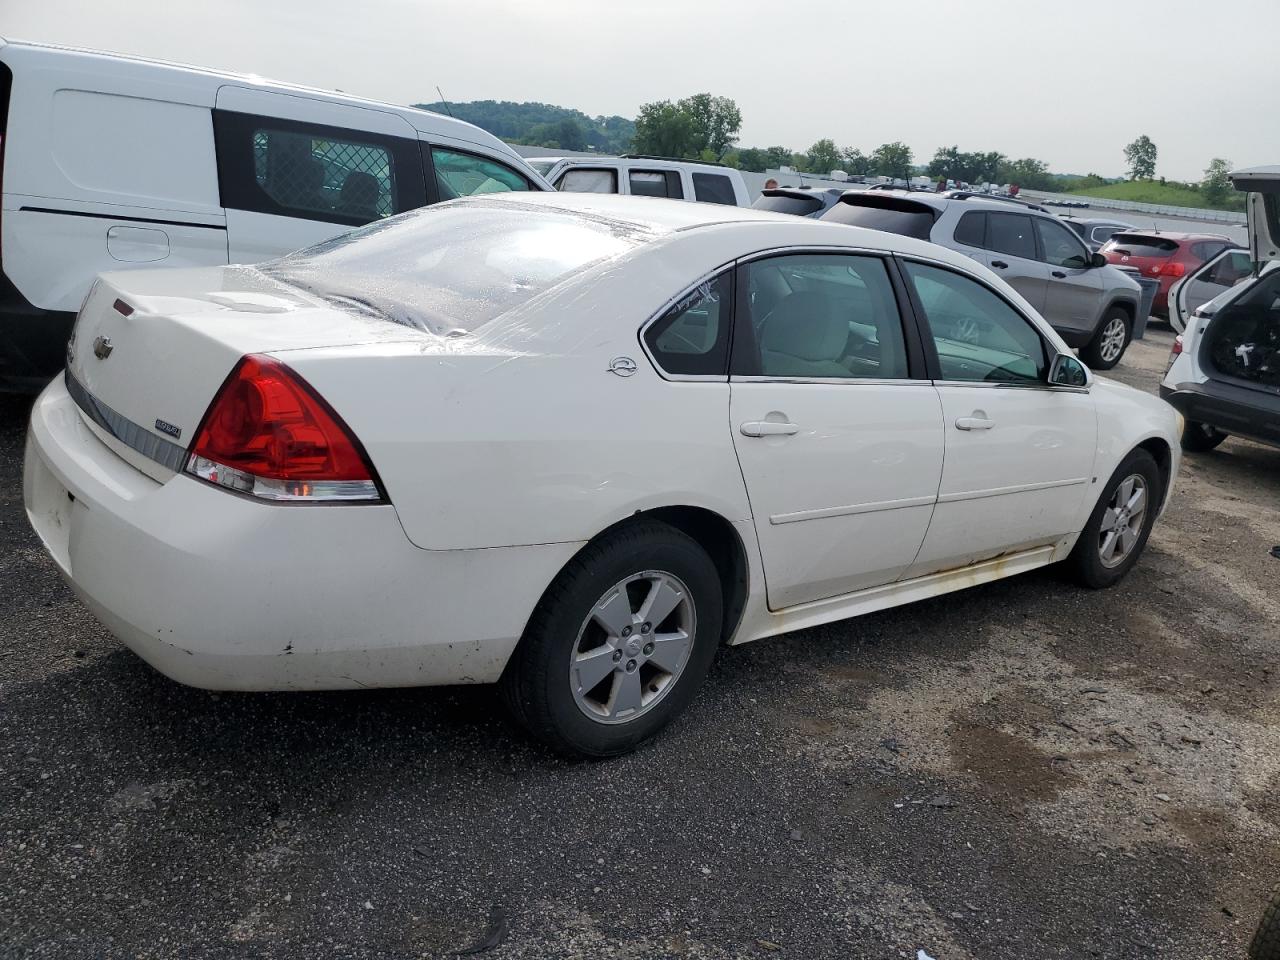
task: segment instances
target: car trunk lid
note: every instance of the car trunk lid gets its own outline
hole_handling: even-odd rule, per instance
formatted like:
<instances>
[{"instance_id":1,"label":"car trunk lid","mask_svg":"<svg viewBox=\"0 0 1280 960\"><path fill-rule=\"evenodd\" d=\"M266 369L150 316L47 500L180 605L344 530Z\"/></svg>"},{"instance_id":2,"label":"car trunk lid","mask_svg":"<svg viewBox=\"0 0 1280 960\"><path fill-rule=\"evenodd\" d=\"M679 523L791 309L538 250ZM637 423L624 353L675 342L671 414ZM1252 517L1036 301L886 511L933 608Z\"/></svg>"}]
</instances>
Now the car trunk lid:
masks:
<instances>
[{"instance_id":1,"label":"car trunk lid","mask_svg":"<svg viewBox=\"0 0 1280 960\"><path fill-rule=\"evenodd\" d=\"M81 309L67 351L66 382L86 421L115 452L154 479L164 480L181 468L186 449L215 394L242 355L434 337L424 332L334 306L249 267L233 266L193 270L147 271L105 274L95 283Z\"/></svg>"},{"instance_id":2,"label":"car trunk lid","mask_svg":"<svg viewBox=\"0 0 1280 960\"><path fill-rule=\"evenodd\" d=\"M1247 193L1246 206L1251 254L1256 264L1280 258L1280 164L1238 170L1229 175L1236 189Z\"/></svg>"}]
</instances>

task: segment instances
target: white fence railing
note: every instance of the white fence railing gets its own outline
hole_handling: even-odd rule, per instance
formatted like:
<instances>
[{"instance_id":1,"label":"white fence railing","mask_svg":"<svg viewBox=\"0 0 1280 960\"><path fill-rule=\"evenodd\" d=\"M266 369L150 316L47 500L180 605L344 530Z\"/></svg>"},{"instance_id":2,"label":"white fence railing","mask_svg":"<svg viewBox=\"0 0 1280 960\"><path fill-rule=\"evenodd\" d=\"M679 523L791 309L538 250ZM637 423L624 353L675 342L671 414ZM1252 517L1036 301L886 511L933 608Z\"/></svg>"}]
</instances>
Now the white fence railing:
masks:
<instances>
[{"instance_id":1,"label":"white fence railing","mask_svg":"<svg viewBox=\"0 0 1280 960\"><path fill-rule=\"evenodd\" d=\"M1244 212L1226 211L1155 204L1078 195L1071 195L1024 190L1019 194L1042 201L1055 200L1082 201L1088 204L1090 209L1126 210L1156 216L1172 216L1203 221L1242 224L1248 222Z\"/></svg>"}]
</instances>

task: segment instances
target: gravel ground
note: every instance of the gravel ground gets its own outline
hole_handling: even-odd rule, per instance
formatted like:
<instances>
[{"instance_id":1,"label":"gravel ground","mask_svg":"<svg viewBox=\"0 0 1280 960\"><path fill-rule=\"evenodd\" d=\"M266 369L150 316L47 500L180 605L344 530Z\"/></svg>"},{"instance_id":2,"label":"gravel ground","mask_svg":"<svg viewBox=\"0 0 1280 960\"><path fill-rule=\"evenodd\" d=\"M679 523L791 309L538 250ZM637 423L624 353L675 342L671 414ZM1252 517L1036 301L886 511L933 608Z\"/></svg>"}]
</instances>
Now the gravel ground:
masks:
<instances>
[{"instance_id":1,"label":"gravel ground","mask_svg":"<svg viewBox=\"0 0 1280 960\"><path fill-rule=\"evenodd\" d=\"M531 744L504 721L492 692L482 688L320 694L216 695L174 685L122 648L76 601L39 550L21 509L21 461L26 402L0 398L0 955L64 957L446 957L491 935L493 958L791 957L964 958L1240 958L1280 864L1280 739L1275 655L1280 648L1280 563L1267 553L1280 539L1280 451L1230 439L1217 453L1187 457L1173 504L1131 577L1110 592L1084 592L1045 571L881 614L724 651L696 705L653 746L617 762L568 763ZM1121 379L1154 391L1171 336L1153 329L1117 371Z\"/></svg>"}]
</instances>

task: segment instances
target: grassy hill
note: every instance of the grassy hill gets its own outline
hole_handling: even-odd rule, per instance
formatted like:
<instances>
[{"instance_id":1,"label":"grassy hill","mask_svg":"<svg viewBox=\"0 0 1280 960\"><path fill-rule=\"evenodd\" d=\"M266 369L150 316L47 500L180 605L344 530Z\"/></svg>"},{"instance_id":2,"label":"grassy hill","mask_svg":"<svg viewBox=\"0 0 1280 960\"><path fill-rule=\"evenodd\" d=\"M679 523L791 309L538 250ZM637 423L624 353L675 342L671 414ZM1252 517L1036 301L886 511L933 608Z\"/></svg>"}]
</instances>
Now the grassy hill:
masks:
<instances>
[{"instance_id":1,"label":"grassy hill","mask_svg":"<svg viewBox=\"0 0 1280 960\"><path fill-rule=\"evenodd\" d=\"M413 104L418 108L453 116L474 124L504 140L516 143L578 151L592 148L600 152L619 153L629 151L635 130L634 121L620 116L591 117L577 110L544 103L483 100L468 102L438 102Z\"/></svg>"},{"instance_id":2,"label":"grassy hill","mask_svg":"<svg viewBox=\"0 0 1280 960\"><path fill-rule=\"evenodd\" d=\"M1072 195L1165 205L1211 209L1224 209L1207 203L1200 192L1183 185L1170 183L1162 184L1157 181L1126 181L1070 191ZM1231 197L1225 208L1229 210L1244 210L1242 193L1237 201L1236 195Z\"/></svg>"}]
</instances>

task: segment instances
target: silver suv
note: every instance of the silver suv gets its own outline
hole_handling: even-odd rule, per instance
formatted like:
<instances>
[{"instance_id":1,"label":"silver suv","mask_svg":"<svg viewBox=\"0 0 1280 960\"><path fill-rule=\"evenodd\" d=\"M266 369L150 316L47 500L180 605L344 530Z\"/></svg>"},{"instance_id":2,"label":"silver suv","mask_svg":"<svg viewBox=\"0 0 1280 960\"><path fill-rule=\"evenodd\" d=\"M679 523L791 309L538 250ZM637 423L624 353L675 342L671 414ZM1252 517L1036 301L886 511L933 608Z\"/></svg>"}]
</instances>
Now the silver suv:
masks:
<instances>
[{"instance_id":1,"label":"silver suv","mask_svg":"<svg viewBox=\"0 0 1280 960\"><path fill-rule=\"evenodd\" d=\"M1080 348L1082 358L1093 368L1105 370L1116 366L1129 344L1140 299L1140 288L1137 282L1088 249L1079 237L1050 212L1032 205L960 192L936 194L900 191L848 191L820 219L916 237L954 249L988 266L1024 297L1058 332L1070 346Z\"/></svg>"}]
</instances>

